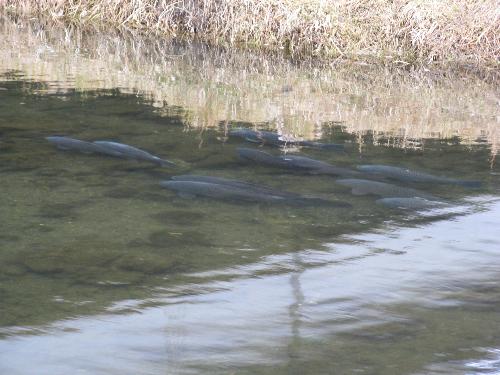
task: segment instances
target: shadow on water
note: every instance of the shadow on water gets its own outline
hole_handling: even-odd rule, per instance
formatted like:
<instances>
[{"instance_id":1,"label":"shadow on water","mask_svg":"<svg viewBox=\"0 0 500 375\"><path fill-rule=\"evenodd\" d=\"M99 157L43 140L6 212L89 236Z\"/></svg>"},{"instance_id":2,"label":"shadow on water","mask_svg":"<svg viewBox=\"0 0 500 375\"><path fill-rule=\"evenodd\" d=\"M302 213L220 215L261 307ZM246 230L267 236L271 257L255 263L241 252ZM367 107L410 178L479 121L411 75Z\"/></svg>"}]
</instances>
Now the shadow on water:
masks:
<instances>
[{"instance_id":1,"label":"shadow on water","mask_svg":"<svg viewBox=\"0 0 500 375\"><path fill-rule=\"evenodd\" d=\"M390 227L420 228L437 221L452 222L463 215L481 211L488 201L476 197L493 197L498 189L497 169L488 163L490 151L486 145L465 146L453 139L427 140L425 149L406 150L375 146L370 132L361 139L340 125L325 128L321 142L346 142L349 152L339 154L300 149L300 153L347 168L364 163L400 165L466 179L478 179L484 183L480 189L470 190L455 186L412 185L468 209L425 216L385 208L375 204L372 196L355 197L345 188L335 184L332 176L311 175L246 164L237 159L235 151L244 141L226 140L223 126L209 130L187 129L180 108L172 109L173 116L158 115L148 102L135 95L123 94L118 89L81 92L67 91L62 95L41 95L36 92L45 84L24 79L21 72L8 72L0 78L2 114L0 118L0 173L2 177L0 247L0 335L7 339L24 333L38 335L50 332L58 321L110 312L123 314L173 304L172 300L201 296L224 289L218 285L240 279L287 278L293 301L288 306L289 331L286 335L285 354L277 350L277 357L286 356L286 364L273 367L252 365L239 367L243 373L327 373L324 358L342 349L345 356L338 359L337 369L350 368L348 351L367 353L374 348L373 356L382 355L384 348L399 355L417 342L420 349L436 336L420 337L423 321L438 325L440 310L421 313L426 316L420 320L418 311L410 321L389 321L362 331L353 330L342 334L339 341L329 336L307 339L302 332L315 332L303 311L308 302L301 281L310 272L332 265L356 263L371 257L406 255L408 249L379 247L359 252L355 246L363 241L358 236L382 233ZM352 204L351 208L311 207L223 202L203 198L185 199L159 187L158 181L184 173L213 175L251 181L302 194L311 194ZM178 168L162 168L134 161L58 150L43 138L55 134L86 140L114 140L139 147L178 163ZM142 307L135 309L114 307L127 300L143 301ZM389 316L404 315L406 306L395 304ZM374 368L370 358L364 357L358 367ZM346 315L346 323L363 319ZM457 320L466 317L467 312L456 312ZM459 329L448 317L449 329ZM281 150L262 147L277 155ZM343 251L334 250L337 245L346 247ZM353 294L345 299L361 297Z\"/></svg>"}]
</instances>

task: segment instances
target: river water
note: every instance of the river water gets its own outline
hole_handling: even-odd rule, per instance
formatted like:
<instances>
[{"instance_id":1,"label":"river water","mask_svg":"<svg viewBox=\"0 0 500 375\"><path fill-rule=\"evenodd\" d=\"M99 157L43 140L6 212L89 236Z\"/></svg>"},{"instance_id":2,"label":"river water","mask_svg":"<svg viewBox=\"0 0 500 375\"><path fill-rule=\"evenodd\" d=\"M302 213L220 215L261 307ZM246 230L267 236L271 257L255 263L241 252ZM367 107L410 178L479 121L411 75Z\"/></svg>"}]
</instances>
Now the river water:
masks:
<instances>
[{"instance_id":1,"label":"river water","mask_svg":"<svg viewBox=\"0 0 500 375\"><path fill-rule=\"evenodd\" d=\"M500 219L499 169L495 161L498 144L498 89L485 78L420 72L352 67L346 70L295 65L284 60L157 41L127 34L53 27L1 19L0 102L0 374L128 374L500 374ZM385 208L375 203L376 196L354 196L331 176L314 175L243 163L237 156L236 147L253 147L271 153L290 152L350 168L363 163L402 166L443 176L482 181L481 188L426 184L412 185L451 203L447 208L421 212ZM351 207L279 205L181 197L159 186L159 182L184 173L219 176L269 185L280 189L349 203ZM164 168L143 162L58 150L44 138L55 134L86 140L112 140L139 147L176 163L176 168ZM327 143L345 143L346 152L261 146L228 137L228 129L240 127L269 130Z\"/></svg>"}]
</instances>

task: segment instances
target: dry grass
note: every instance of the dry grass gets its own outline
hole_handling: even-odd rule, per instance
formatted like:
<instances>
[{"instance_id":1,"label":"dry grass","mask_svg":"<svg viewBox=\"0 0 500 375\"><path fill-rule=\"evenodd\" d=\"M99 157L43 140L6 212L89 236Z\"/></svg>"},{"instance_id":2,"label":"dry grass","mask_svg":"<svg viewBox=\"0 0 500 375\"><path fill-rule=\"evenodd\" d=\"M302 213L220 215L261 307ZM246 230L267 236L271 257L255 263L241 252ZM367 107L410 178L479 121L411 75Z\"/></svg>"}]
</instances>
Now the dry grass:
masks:
<instances>
[{"instance_id":1,"label":"dry grass","mask_svg":"<svg viewBox=\"0 0 500 375\"><path fill-rule=\"evenodd\" d=\"M359 59L374 59L410 63L453 62L463 64L498 66L500 54L500 7L497 0L264 0L104 0L100 1L68 0L0 0L0 6L9 12L33 16L46 15L52 19L84 24L102 22L155 33L192 38L218 45L237 46L251 46L272 51L283 50L295 57L315 57Z\"/></svg>"}]
</instances>

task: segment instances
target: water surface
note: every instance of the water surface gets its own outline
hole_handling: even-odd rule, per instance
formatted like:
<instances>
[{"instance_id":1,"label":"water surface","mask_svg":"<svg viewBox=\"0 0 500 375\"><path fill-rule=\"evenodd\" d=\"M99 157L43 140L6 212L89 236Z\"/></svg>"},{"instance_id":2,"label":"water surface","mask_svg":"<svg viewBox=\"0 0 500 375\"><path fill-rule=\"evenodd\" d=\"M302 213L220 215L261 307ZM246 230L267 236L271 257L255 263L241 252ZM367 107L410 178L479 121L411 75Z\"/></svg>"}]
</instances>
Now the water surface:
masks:
<instances>
[{"instance_id":1,"label":"water surface","mask_svg":"<svg viewBox=\"0 0 500 375\"><path fill-rule=\"evenodd\" d=\"M110 374L490 374L499 372L500 322L498 172L495 162L496 91L478 81L430 84L427 97L411 91L408 85L390 86L399 95L376 94L376 86L361 96L356 93L366 76L345 84L325 75L323 99L334 93L335 111L321 111L317 101L308 103L300 94L291 99L289 86L276 93L276 75L269 76L270 87L253 90L263 73L258 69L238 85L185 73L199 68L200 56L207 56L206 66L215 67L221 62L193 47L171 46L184 54L183 62L157 67L158 77L169 77L172 68L180 74L172 81L184 84L136 89L145 82L130 78L150 65L122 72L123 81L106 80L115 66L91 51L73 50L72 45L96 42L95 34L79 34L72 29L63 45L51 44L55 37L26 27L8 37L20 41L19 50L4 48L0 80L0 172L2 179L0 226L0 373L13 374ZM241 146L258 147L227 138L227 129L237 126L266 129L327 142L346 143L346 153L301 149L286 150L346 167L372 163L404 166L450 177L481 180L481 189L428 185L415 186L452 203L453 209L423 214L387 209L375 204L375 197L354 197L331 176L316 176L245 164L237 159L235 149ZM351 203L352 208L306 207L216 201L202 198L186 199L160 188L159 181L182 173L205 174L262 183L282 189ZM57 150L44 139L51 135L65 135L84 140L114 140L139 147L176 162L179 168L162 168L145 163ZM224 97L239 98L241 105L224 112L208 112L184 99L197 90L200 99L216 87L220 90L213 98L219 105ZM282 76L284 86L296 75L298 87L318 87L318 75L308 76L299 68ZM427 131L394 131L394 125L406 130L410 117L428 127ZM428 98L449 98L449 108L430 105ZM414 98L415 106L408 110L398 99L401 95ZM378 112L372 104L393 102L390 112ZM451 91L455 84L489 90ZM28 51L26 38L46 47ZM84 70L99 61L110 70ZM383 131L377 127L385 117L393 125ZM250 116L253 107L261 111L258 119ZM128 39L115 39L115 45L128 44ZM261 148L276 155L284 150ZM268 108L258 98L270 98ZM231 76L220 69L218 77ZM472 105L482 101L482 111ZM4 32L13 25L3 22ZM372 80L381 83L380 72ZM447 126L436 125L442 118Z\"/></svg>"}]
</instances>

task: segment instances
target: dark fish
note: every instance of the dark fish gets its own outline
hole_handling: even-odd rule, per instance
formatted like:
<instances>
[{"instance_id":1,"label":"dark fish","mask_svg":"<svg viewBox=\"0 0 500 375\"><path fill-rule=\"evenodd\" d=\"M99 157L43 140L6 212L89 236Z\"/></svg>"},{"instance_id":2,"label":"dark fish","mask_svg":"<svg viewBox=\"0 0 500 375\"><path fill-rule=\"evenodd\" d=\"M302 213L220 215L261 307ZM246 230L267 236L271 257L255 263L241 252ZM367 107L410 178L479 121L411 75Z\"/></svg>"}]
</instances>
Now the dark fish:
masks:
<instances>
[{"instance_id":1,"label":"dark fish","mask_svg":"<svg viewBox=\"0 0 500 375\"><path fill-rule=\"evenodd\" d=\"M323 174L350 177L358 176L360 173L356 171L346 168L338 167L328 163L310 158L302 156L292 155L284 155L278 157L285 162L288 168L295 169L302 169L310 171L317 174Z\"/></svg>"},{"instance_id":2,"label":"dark fish","mask_svg":"<svg viewBox=\"0 0 500 375\"><path fill-rule=\"evenodd\" d=\"M93 143L62 136L50 136L45 138L58 148L62 150L67 150L76 151L84 153L102 153L103 149L98 145Z\"/></svg>"},{"instance_id":3,"label":"dark fish","mask_svg":"<svg viewBox=\"0 0 500 375\"><path fill-rule=\"evenodd\" d=\"M217 184L236 187L266 194L277 195L289 197L299 198L303 197L299 194L285 191L283 191L273 188L269 186L251 183L237 180L211 176L193 175L181 175L170 177L176 181L183 181L204 182Z\"/></svg>"},{"instance_id":4,"label":"dark fish","mask_svg":"<svg viewBox=\"0 0 500 375\"><path fill-rule=\"evenodd\" d=\"M428 183L457 185L467 187L481 187L481 181L469 181L456 179L433 175L404 168L384 165L361 165L357 167L360 171L380 176L405 182Z\"/></svg>"},{"instance_id":5,"label":"dark fish","mask_svg":"<svg viewBox=\"0 0 500 375\"><path fill-rule=\"evenodd\" d=\"M224 200L273 203L280 203L286 201L286 197L282 196L264 193L243 188L234 186L206 182L194 181L179 181L171 180L169 181L163 181L159 184L165 188L176 191L182 195L207 197Z\"/></svg>"},{"instance_id":6,"label":"dark fish","mask_svg":"<svg viewBox=\"0 0 500 375\"><path fill-rule=\"evenodd\" d=\"M309 197L294 193L278 190L267 186L254 184L242 181L221 178L208 176L184 175L182 176L174 176L173 180L160 182L161 186L175 191L184 196L201 196L224 200L253 202L278 203L300 206L309 206L313 205L333 207L351 207L347 203L328 200L316 197Z\"/></svg>"},{"instance_id":7,"label":"dark fish","mask_svg":"<svg viewBox=\"0 0 500 375\"><path fill-rule=\"evenodd\" d=\"M251 161L265 165L287 169L307 171L311 173L333 175L349 177L353 177L361 175L359 172L345 168L337 167L328 163L321 161L301 156L289 155L275 156L265 152L247 148L237 148L238 155L244 160Z\"/></svg>"},{"instance_id":8,"label":"dark fish","mask_svg":"<svg viewBox=\"0 0 500 375\"><path fill-rule=\"evenodd\" d=\"M250 161L261 164L276 167L287 168L288 166L287 162L282 159L278 157L265 152L253 149L247 148L237 148L236 150L240 158L246 161Z\"/></svg>"},{"instance_id":9,"label":"dark fish","mask_svg":"<svg viewBox=\"0 0 500 375\"><path fill-rule=\"evenodd\" d=\"M100 152L112 156L128 159L132 159L136 160L152 162L161 166L172 166L176 165L173 162L160 158L149 153L143 150L128 145L115 142L107 141L94 141L93 144L98 145L102 151Z\"/></svg>"},{"instance_id":10,"label":"dark fish","mask_svg":"<svg viewBox=\"0 0 500 375\"><path fill-rule=\"evenodd\" d=\"M352 188L351 193L354 195L367 195L371 194L383 197L400 198L408 198L419 197L431 200L436 200L434 196L418 190L399 186L382 182L360 179L342 179L335 182L341 185L347 186Z\"/></svg>"},{"instance_id":11,"label":"dark fish","mask_svg":"<svg viewBox=\"0 0 500 375\"><path fill-rule=\"evenodd\" d=\"M317 142L288 139L276 133L267 131L258 131L242 128L239 128L229 131L229 136L238 137L242 138L250 142L276 146L284 146L291 145L324 149L328 149L340 151L344 151L344 145L340 144L326 144Z\"/></svg>"},{"instance_id":12,"label":"dark fish","mask_svg":"<svg viewBox=\"0 0 500 375\"><path fill-rule=\"evenodd\" d=\"M418 197L400 198L384 198L376 200L376 203L390 208L402 209L415 210L420 210L427 209L448 207L450 205L444 202L428 200L424 198Z\"/></svg>"}]
</instances>

